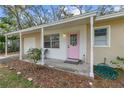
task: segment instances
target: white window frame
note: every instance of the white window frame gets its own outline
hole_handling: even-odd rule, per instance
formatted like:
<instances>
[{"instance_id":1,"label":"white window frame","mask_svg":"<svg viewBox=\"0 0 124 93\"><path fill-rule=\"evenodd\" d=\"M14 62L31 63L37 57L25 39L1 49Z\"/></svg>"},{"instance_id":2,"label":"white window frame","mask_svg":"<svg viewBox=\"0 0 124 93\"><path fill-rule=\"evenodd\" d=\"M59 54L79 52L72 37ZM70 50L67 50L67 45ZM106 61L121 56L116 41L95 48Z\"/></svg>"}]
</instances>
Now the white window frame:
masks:
<instances>
[{"instance_id":1,"label":"white window frame","mask_svg":"<svg viewBox=\"0 0 124 93\"><path fill-rule=\"evenodd\" d=\"M93 40L94 44L94 47L110 47L111 45L111 26L109 25L105 25L107 26L103 26L95 27L94 30L94 34L96 29L100 29L107 28L107 38L108 36L107 41L107 45L95 45L95 40L94 38L94 42ZM95 37L95 34L93 37L95 38Z\"/></svg>"},{"instance_id":2,"label":"white window frame","mask_svg":"<svg viewBox=\"0 0 124 93\"><path fill-rule=\"evenodd\" d=\"M44 45L44 48L49 49L59 49L60 48L60 34L58 33L55 33L51 34L46 34L43 36L48 36L46 35L50 36L50 43L50 48L46 48ZM51 37L51 35L54 35L57 34L59 35L59 47L57 48L55 48L51 47L52 45L51 40L52 42ZM45 40L44 41L45 43Z\"/></svg>"}]
</instances>

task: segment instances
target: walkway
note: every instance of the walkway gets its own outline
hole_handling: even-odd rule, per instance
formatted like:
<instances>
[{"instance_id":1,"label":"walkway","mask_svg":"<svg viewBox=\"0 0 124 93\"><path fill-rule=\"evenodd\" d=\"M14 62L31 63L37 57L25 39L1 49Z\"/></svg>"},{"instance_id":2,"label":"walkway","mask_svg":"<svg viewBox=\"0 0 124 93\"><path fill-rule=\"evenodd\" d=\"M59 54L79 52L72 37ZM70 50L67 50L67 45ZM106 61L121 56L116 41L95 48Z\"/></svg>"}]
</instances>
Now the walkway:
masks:
<instances>
[{"instance_id":1,"label":"walkway","mask_svg":"<svg viewBox=\"0 0 124 93\"><path fill-rule=\"evenodd\" d=\"M19 55L17 54L12 54L14 55L2 56L4 55L0 56L0 63L5 63L17 60L19 60Z\"/></svg>"}]
</instances>

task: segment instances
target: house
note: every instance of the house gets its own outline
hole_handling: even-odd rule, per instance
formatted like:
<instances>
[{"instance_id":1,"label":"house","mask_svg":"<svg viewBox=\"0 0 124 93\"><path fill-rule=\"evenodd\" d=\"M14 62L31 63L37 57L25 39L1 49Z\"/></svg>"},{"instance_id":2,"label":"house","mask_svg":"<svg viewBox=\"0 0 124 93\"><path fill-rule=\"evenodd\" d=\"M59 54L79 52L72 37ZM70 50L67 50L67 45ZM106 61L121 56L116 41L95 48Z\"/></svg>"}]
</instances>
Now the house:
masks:
<instances>
[{"instance_id":1,"label":"house","mask_svg":"<svg viewBox=\"0 0 124 93\"><path fill-rule=\"evenodd\" d=\"M88 13L85 13L85 14L72 17L71 18L63 19L59 21L34 27L12 32L5 34L6 38L6 42L7 40L7 36L15 34L19 34L20 36L20 60L22 60L23 56L23 54L26 54L29 48L38 48L47 49L49 50L48 57L49 58L63 60L67 60L68 58L75 59L73 60L78 59L82 60L86 63L89 63L90 67L90 76L94 78L93 68L93 64L103 63L105 60L109 65L111 60L115 60L117 56L123 57L124 55L124 42L123 44L124 36L124 12L118 12L101 16L96 16L96 12L92 12ZM42 57L41 64L43 65L45 61L44 60L43 54ZM7 42L5 50L6 49L5 53L7 56Z\"/></svg>"}]
</instances>

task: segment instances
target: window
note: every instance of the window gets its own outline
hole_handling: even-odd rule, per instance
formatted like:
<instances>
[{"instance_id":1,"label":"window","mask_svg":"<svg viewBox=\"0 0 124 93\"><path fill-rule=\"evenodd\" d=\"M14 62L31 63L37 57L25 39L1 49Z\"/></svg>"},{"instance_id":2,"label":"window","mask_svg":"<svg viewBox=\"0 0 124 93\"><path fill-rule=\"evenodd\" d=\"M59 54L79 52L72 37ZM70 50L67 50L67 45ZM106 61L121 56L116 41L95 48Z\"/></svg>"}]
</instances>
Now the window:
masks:
<instances>
[{"instance_id":1,"label":"window","mask_svg":"<svg viewBox=\"0 0 124 93\"><path fill-rule=\"evenodd\" d=\"M77 34L71 34L70 37L70 45L75 46L77 45Z\"/></svg>"},{"instance_id":2,"label":"window","mask_svg":"<svg viewBox=\"0 0 124 93\"><path fill-rule=\"evenodd\" d=\"M45 35L44 38L44 48L59 48L59 34L54 34L50 35Z\"/></svg>"},{"instance_id":3,"label":"window","mask_svg":"<svg viewBox=\"0 0 124 93\"><path fill-rule=\"evenodd\" d=\"M94 45L99 47L100 45L100 47L109 46L110 44L109 45L110 41L110 27L108 26L104 26L106 27L100 27L95 29L94 34Z\"/></svg>"},{"instance_id":4,"label":"window","mask_svg":"<svg viewBox=\"0 0 124 93\"><path fill-rule=\"evenodd\" d=\"M51 36L47 35L45 36L44 37L44 47L46 48L50 48L50 37Z\"/></svg>"}]
</instances>

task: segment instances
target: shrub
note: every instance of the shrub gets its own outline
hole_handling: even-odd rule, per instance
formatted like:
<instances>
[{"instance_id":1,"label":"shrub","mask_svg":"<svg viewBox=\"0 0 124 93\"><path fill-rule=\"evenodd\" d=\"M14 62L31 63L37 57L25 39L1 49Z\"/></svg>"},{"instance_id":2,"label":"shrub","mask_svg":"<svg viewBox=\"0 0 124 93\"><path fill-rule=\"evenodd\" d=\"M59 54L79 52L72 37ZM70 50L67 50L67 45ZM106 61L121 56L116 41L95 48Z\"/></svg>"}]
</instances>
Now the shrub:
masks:
<instances>
[{"instance_id":1,"label":"shrub","mask_svg":"<svg viewBox=\"0 0 124 93\"><path fill-rule=\"evenodd\" d=\"M0 42L0 53L4 53L5 51L5 44L2 42Z\"/></svg>"},{"instance_id":2,"label":"shrub","mask_svg":"<svg viewBox=\"0 0 124 93\"><path fill-rule=\"evenodd\" d=\"M33 49L29 49L28 52L28 56L31 60L32 58L35 64L41 59L41 52L42 54L41 49L35 48L31 48Z\"/></svg>"},{"instance_id":3,"label":"shrub","mask_svg":"<svg viewBox=\"0 0 124 93\"><path fill-rule=\"evenodd\" d=\"M0 53L4 53L5 49L5 36L4 35L0 35Z\"/></svg>"},{"instance_id":4,"label":"shrub","mask_svg":"<svg viewBox=\"0 0 124 93\"><path fill-rule=\"evenodd\" d=\"M4 35L0 35L0 42L5 42L5 36Z\"/></svg>"},{"instance_id":5,"label":"shrub","mask_svg":"<svg viewBox=\"0 0 124 93\"><path fill-rule=\"evenodd\" d=\"M116 68L118 68L123 69L121 65L123 65L124 63L124 58L122 58L118 56L116 59L118 60L114 61L111 61L111 64L116 66Z\"/></svg>"}]
</instances>

